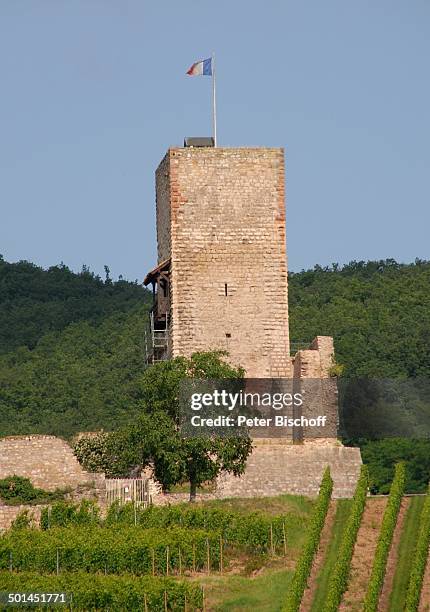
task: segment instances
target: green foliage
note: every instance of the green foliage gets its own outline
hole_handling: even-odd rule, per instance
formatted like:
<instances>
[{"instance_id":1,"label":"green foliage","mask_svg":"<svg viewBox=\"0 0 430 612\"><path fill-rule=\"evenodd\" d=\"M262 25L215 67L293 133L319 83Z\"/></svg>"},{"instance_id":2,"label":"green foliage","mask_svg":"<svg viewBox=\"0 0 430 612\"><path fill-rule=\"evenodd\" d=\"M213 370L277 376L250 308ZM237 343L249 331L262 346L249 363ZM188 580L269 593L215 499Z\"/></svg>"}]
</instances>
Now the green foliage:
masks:
<instances>
[{"instance_id":1,"label":"green foliage","mask_svg":"<svg viewBox=\"0 0 430 612\"><path fill-rule=\"evenodd\" d=\"M400 264L390 259L384 261L353 262L342 267L335 264L331 267L324 268L317 266L312 270L289 274L290 332L292 343L310 342L316 335L329 335L334 337L336 360L345 366L344 376L373 377L377 378L430 376L430 262L416 260L415 264Z\"/></svg>"},{"instance_id":2,"label":"green foliage","mask_svg":"<svg viewBox=\"0 0 430 612\"><path fill-rule=\"evenodd\" d=\"M180 384L188 378L216 380L221 379L238 379L243 378L245 371L241 367L236 368L227 363L224 358L228 355L223 351L214 351L210 352L196 352L190 358L178 357L168 361L163 361L155 364L145 371L139 381L142 407L146 413L159 412L166 412L177 422L179 415Z\"/></svg>"},{"instance_id":3,"label":"green foliage","mask_svg":"<svg viewBox=\"0 0 430 612\"><path fill-rule=\"evenodd\" d=\"M428 561L428 553L430 546L430 486L425 500L420 519L420 527L418 539L413 559L413 563L408 588L405 608L406 612L415 612L418 610L426 565Z\"/></svg>"},{"instance_id":4,"label":"green foliage","mask_svg":"<svg viewBox=\"0 0 430 612\"><path fill-rule=\"evenodd\" d=\"M82 436L74 443L74 452L78 460L84 468L86 470L90 472L105 472L108 477L109 475L109 445L110 435L106 432L99 432L90 436Z\"/></svg>"},{"instance_id":5,"label":"green foliage","mask_svg":"<svg viewBox=\"0 0 430 612\"><path fill-rule=\"evenodd\" d=\"M107 277L105 281L92 273L84 266L80 274L74 273L62 264L45 270L29 262L9 263L0 258L0 353L8 353L22 347L33 349L44 334L63 330L71 324L86 321L96 326L107 317L132 310L143 302L150 303L150 293L136 282L132 283L121 280L114 283Z\"/></svg>"},{"instance_id":6,"label":"green foliage","mask_svg":"<svg viewBox=\"0 0 430 612\"><path fill-rule=\"evenodd\" d=\"M0 540L0 569L8 569L12 558L14 569L18 571L33 571L43 573L54 573L57 567L57 552L61 571L71 571L102 572L118 574L129 573L140 575L155 573L163 575L181 569L206 569L209 548L211 569L219 568L220 540L218 533L203 530L174 528L167 529L143 529L138 526L111 525L107 528L94 526L70 525L64 528L54 528L46 530L10 530Z\"/></svg>"},{"instance_id":7,"label":"green foliage","mask_svg":"<svg viewBox=\"0 0 430 612\"><path fill-rule=\"evenodd\" d=\"M342 364L337 363L333 363L331 367L330 365L329 371L329 375L332 377L339 377L343 375L345 370L345 366Z\"/></svg>"},{"instance_id":8,"label":"green foliage","mask_svg":"<svg viewBox=\"0 0 430 612\"><path fill-rule=\"evenodd\" d=\"M336 612L341 602L342 596L346 589L348 582L353 551L365 506L368 489L368 471L366 466L362 466L360 477L358 481L354 496L353 503L343 535L335 566L330 578L327 598L323 610L326 612Z\"/></svg>"},{"instance_id":9,"label":"green foliage","mask_svg":"<svg viewBox=\"0 0 430 612\"><path fill-rule=\"evenodd\" d=\"M182 481L184 477L185 463L183 453L183 443L170 416L164 411L147 414L140 414L134 423L111 434L108 452L108 462L110 473L116 476L125 476L137 467L142 468L150 464L153 466L155 478L162 484L164 490L168 490L172 485Z\"/></svg>"},{"instance_id":10,"label":"green foliage","mask_svg":"<svg viewBox=\"0 0 430 612\"><path fill-rule=\"evenodd\" d=\"M67 491L66 489L57 489L56 491L50 492L34 487L29 479L21 476L13 475L0 480L0 499L7 505L36 504L40 504L62 499Z\"/></svg>"},{"instance_id":11,"label":"green foliage","mask_svg":"<svg viewBox=\"0 0 430 612\"><path fill-rule=\"evenodd\" d=\"M398 463L395 468L395 475L391 486L390 493L383 519L373 562L372 570L368 585L366 596L363 609L364 612L377 612L378 604L380 594L383 584L388 556L399 511L402 497L404 493L406 478L406 472L404 463Z\"/></svg>"},{"instance_id":12,"label":"green foliage","mask_svg":"<svg viewBox=\"0 0 430 612\"><path fill-rule=\"evenodd\" d=\"M28 529L36 527L33 514L28 511L30 510L24 510L19 513L11 525L11 529L13 530Z\"/></svg>"},{"instance_id":13,"label":"green foliage","mask_svg":"<svg viewBox=\"0 0 430 612\"><path fill-rule=\"evenodd\" d=\"M168 490L172 485L183 482L190 482L190 499L194 500L198 486L207 481L212 481L222 470L238 475L242 474L253 443L247 435L224 437L182 437L178 428L180 384L188 378L225 378L236 379L243 376L243 370L229 365L224 359L225 353L216 352L196 353L189 358L181 357L158 363L148 368L139 379L141 398L139 405L142 411L134 422L112 433L95 436L83 437L75 444L75 454L86 469L95 468L104 472L109 476L127 476L131 472L151 464L154 470L154 476L162 485L164 490Z\"/></svg>"},{"instance_id":14,"label":"green foliage","mask_svg":"<svg viewBox=\"0 0 430 612\"><path fill-rule=\"evenodd\" d=\"M75 456L84 468L89 471L102 472L109 478L129 476L131 471L135 468L143 468L151 460L148 451L148 439L142 435L144 427L155 436L157 434L154 427L150 428L150 420L147 415L138 415L132 424L112 432L102 432L97 434L83 435L76 441L73 447ZM156 429L166 433L161 424L167 420L170 427L171 421L165 414L161 414L159 423Z\"/></svg>"},{"instance_id":15,"label":"green foliage","mask_svg":"<svg viewBox=\"0 0 430 612\"><path fill-rule=\"evenodd\" d=\"M216 477L222 471L228 471L237 475L243 472L252 444L249 437L207 438L202 437L185 439L181 437L171 417L164 412L142 414L130 425L102 437L97 436L81 437L75 445L74 450L78 459L86 469L94 468L98 471L104 471L108 477L125 477L135 470L149 465L153 466L155 477L167 491L175 483L191 482L195 493L197 486Z\"/></svg>"},{"instance_id":16,"label":"green foliage","mask_svg":"<svg viewBox=\"0 0 430 612\"><path fill-rule=\"evenodd\" d=\"M108 430L133 421L140 411L137 405L139 392L137 380L144 367L143 337L147 318L146 306L142 305L133 312L113 316L105 319L97 326L87 322L73 323L59 334L47 334L40 339L36 348L30 351L24 348L0 357L0 435L12 435L32 433L45 433L69 437L78 432L99 430L101 426Z\"/></svg>"},{"instance_id":17,"label":"green foliage","mask_svg":"<svg viewBox=\"0 0 430 612\"><path fill-rule=\"evenodd\" d=\"M426 491L430 477L430 440L415 440L400 438L391 438L377 441L367 441L361 444L361 450L363 462L368 465L370 477L370 489L373 494L379 493L384 494L388 493L394 476L395 463L404 462L406 467L406 481L405 490L409 493L422 493Z\"/></svg>"},{"instance_id":18,"label":"green foliage","mask_svg":"<svg viewBox=\"0 0 430 612\"><path fill-rule=\"evenodd\" d=\"M44 530L56 527L65 527L69 525L96 525L101 522L100 515L100 509L95 503L88 500L82 500L80 504L75 504L71 502L59 502L49 507L42 509L40 521L40 527Z\"/></svg>"},{"instance_id":19,"label":"green foliage","mask_svg":"<svg viewBox=\"0 0 430 612\"><path fill-rule=\"evenodd\" d=\"M412 567L415 560L415 551L418 540L420 528L420 519L426 498L426 496L416 496L409 498L409 503L401 532L399 545L397 551L397 562L391 590L388 608L390 612L404 612L406 608L406 600Z\"/></svg>"},{"instance_id":20,"label":"green foliage","mask_svg":"<svg viewBox=\"0 0 430 612\"><path fill-rule=\"evenodd\" d=\"M187 604L189 610L202 609L202 592L198 584L166 578L161 578L145 576L136 577L128 575L119 576L94 574L89 575L83 572L64 573L58 576L46 575L41 575L37 573L20 573L0 572L0 580L3 591L14 592L43 592L52 593L65 592L73 595L73 610L82 612L106 610L144 610L145 598L148 609L152 612L165 612L165 592L169 610L184 610Z\"/></svg>"},{"instance_id":21,"label":"green foliage","mask_svg":"<svg viewBox=\"0 0 430 612\"><path fill-rule=\"evenodd\" d=\"M292 581L285 604L283 608L283 612L298 612L311 570L314 558L320 541L321 533L329 507L333 486L333 482L331 477L329 468L327 467L324 473L321 484L319 494L308 529L307 538L297 563Z\"/></svg>"},{"instance_id":22,"label":"green foliage","mask_svg":"<svg viewBox=\"0 0 430 612\"><path fill-rule=\"evenodd\" d=\"M108 431L122 423L131 422L138 412L136 402L139 394L137 380L144 366L144 335L150 298L149 292L136 284L123 281L105 283L85 270L76 275L63 266L44 271L28 263L12 264L0 263L0 435L13 435L33 433L45 433L68 437L80 431L94 431L103 427Z\"/></svg>"},{"instance_id":23,"label":"green foliage","mask_svg":"<svg viewBox=\"0 0 430 612\"><path fill-rule=\"evenodd\" d=\"M308 523L307 517L289 513L273 516L268 516L261 512L249 512L245 514L240 512L218 508L210 508L186 504L164 507L151 507L135 511L134 504L113 504L108 511L106 519L106 525L134 525L135 521L141 527L146 529L150 528L169 529L173 527L179 527L191 529L202 529L219 532L223 538L224 542L255 550L266 551L271 545L272 537L274 549L279 551L283 549L284 539L284 528L287 543L295 539L298 530Z\"/></svg>"},{"instance_id":24,"label":"green foliage","mask_svg":"<svg viewBox=\"0 0 430 612\"><path fill-rule=\"evenodd\" d=\"M213 480L222 470L238 475L244 472L247 456L251 451L251 441L248 436L219 438L203 437L181 438L178 432L180 386L187 378L198 379L238 379L243 377L245 371L241 368L234 368L224 360L226 353L221 351L194 353L190 358L178 357L169 361L156 364L145 371L141 379L142 408L155 418L140 421L136 430L135 426L130 427L129 432L137 444L142 439L141 448L149 449L150 459L154 466L154 474L165 490L177 482L190 481L190 499L194 501L197 487L206 481ZM170 426L163 414L171 418ZM130 442L129 447L137 446ZM155 420L157 428L152 427Z\"/></svg>"},{"instance_id":25,"label":"green foliage","mask_svg":"<svg viewBox=\"0 0 430 612\"><path fill-rule=\"evenodd\" d=\"M344 532L353 503L353 499L338 499L335 503L336 508L333 519L330 536L324 556L324 563L319 566L315 578L316 586L310 607L309 612L322 612L329 590L331 577L335 567Z\"/></svg>"},{"instance_id":26,"label":"green foliage","mask_svg":"<svg viewBox=\"0 0 430 612\"><path fill-rule=\"evenodd\" d=\"M166 409L176 415L176 405L170 401L176 384L175 378L189 369L188 363L177 361L169 366L160 363L144 377L144 337L151 294L136 283L100 279L84 268L80 274L75 274L62 265L45 271L27 262L11 264L0 260L0 435L47 433L69 438L79 431L113 430L125 423L132 423L144 407L153 412ZM289 274L290 326L292 342L308 342L317 334L334 335L336 358L344 367L345 376L429 376L430 369L430 263L418 261L413 265L404 265L388 260L379 262L355 262L343 267L322 268ZM236 376L217 360L210 364L207 356L196 355L190 372L196 377L211 370L214 378Z\"/></svg>"}]
</instances>

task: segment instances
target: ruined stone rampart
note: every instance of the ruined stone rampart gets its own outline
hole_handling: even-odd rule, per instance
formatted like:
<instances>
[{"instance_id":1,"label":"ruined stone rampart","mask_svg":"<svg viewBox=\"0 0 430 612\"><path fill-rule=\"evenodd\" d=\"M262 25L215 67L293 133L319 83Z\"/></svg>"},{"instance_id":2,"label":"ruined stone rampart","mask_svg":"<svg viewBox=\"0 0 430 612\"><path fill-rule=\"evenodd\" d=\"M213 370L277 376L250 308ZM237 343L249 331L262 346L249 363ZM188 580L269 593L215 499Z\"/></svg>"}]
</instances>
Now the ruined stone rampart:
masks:
<instances>
[{"instance_id":1,"label":"ruined stone rampart","mask_svg":"<svg viewBox=\"0 0 430 612\"><path fill-rule=\"evenodd\" d=\"M59 488L75 488L80 485L91 481L101 476L84 471L74 455L73 450L67 442L58 437L45 435L30 435L28 436L16 436L0 438L0 478L15 475L29 478L34 486L49 491Z\"/></svg>"},{"instance_id":2,"label":"ruined stone rampart","mask_svg":"<svg viewBox=\"0 0 430 612\"><path fill-rule=\"evenodd\" d=\"M282 440L254 440L254 449L247 462L245 474L239 478L228 474L223 474L218 478L216 493L217 497L249 497L274 496L286 493L314 497L318 495L319 488L324 470L329 465L334 484L333 498L348 498L353 496L361 465L360 449L343 447L341 444L308 442L304 444L287 444Z\"/></svg>"}]
</instances>

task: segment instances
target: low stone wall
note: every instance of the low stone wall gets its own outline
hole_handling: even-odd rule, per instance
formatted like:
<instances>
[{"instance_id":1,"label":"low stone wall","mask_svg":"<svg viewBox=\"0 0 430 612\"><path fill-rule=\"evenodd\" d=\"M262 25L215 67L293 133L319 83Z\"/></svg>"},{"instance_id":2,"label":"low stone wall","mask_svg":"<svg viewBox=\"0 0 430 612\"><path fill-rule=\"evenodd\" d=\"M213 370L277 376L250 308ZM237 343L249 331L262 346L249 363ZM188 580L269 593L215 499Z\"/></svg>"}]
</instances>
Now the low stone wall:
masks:
<instances>
[{"instance_id":1,"label":"low stone wall","mask_svg":"<svg viewBox=\"0 0 430 612\"><path fill-rule=\"evenodd\" d=\"M331 473L334 483L333 498L349 498L353 496L362 463L360 449L347 447L328 441L315 441L302 444L292 444L282 440L273 439L265 441L254 440L253 452L248 459L245 473L240 477L223 473L217 480L216 496L220 498L233 497L246 497L277 496L285 493L313 497L317 497L322 476L326 467L330 466Z\"/></svg>"},{"instance_id":2,"label":"low stone wall","mask_svg":"<svg viewBox=\"0 0 430 612\"><path fill-rule=\"evenodd\" d=\"M165 506L178 504L185 503L189 502L190 497L190 493L159 493L151 499L154 506ZM202 502L209 501L217 499L217 495L214 493L197 493L195 502Z\"/></svg>"},{"instance_id":3,"label":"low stone wall","mask_svg":"<svg viewBox=\"0 0 430 612\"><path fill-rule=\"evenodd\" d=\"M42 509L46 506L42 505L32 506L24 505L14 506L0 505L0 533L4 530L8 529L20 513L27 510L33 517L36 524L39 525L40 517Z\"/></svg>"},{"instance_id":4,"label":"low stone wall","mask_svg":"<svg viewBox=\"0 0 430 612\"><path fill-rule=\"evenodd\" d=\"M40 435L31 435L27 436L16 436L0 438L0 478L15 475L26 477L30 479L34 486L50 491L60 488L72 487L72 488L95 479L95 475L83 470L76 458L71 447L66 441L54 436Z\"/></svg>"}]
</instances>

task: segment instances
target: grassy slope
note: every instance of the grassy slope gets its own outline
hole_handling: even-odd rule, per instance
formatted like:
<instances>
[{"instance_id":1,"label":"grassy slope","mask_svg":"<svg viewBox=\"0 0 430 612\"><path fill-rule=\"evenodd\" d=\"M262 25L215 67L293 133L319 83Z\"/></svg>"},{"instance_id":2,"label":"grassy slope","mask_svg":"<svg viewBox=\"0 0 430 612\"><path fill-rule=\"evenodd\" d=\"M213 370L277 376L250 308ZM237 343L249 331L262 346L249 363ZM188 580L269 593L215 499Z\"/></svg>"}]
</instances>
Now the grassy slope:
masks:
<instances>
[{"instance_id":1,"label":"grassy slope","mask_svg":"<svg viewBox=\"0 0 430 612\"><path fill-rule=\"evenodd\" d=\"M422 509L425 497L413 497L411 501L406 517L400 541L398 555L398 563L394 577L393 588L390 597L389 612L403 612L405 600L414 552L419 530L419 519Z\"/></svg>"},{"instance_id":2,"label":"grassy slope","mask_svg":"<svg viewBox=\"0 0 430 612\"><path fill-rule=\"evenodd\" d=\"M286 559L278 557L272 559L265 555L256 555L255 557L239 559L233 564L234 569L222 575L200 576L197 581L205 587L207 608L215 612L224 612L229 611L242 612L253 610L264 612L277 612L281 610L284 601L293 575L294 566L304 541L306 529L295 533L293 538L287 542L288 552ZM205 507L216 507L246 514L258 511L270 516L289 513L304 517L309 515L313 506L313 501L305 497L290 495L283 495L276 497L240 499L235 498L202 502Z\"/></svg>"},{"instance_id":3,"label":"grassy slope","mask_svg":"<svg viewBox=\"0 0 430 612\"><path fill-rule=\"evenodd\" d=\"M232 572L227 573L223 576L214 575L199 579L206 589L208 609L218 612L234 611L239 612L254 610L265 612L277 612L281 610L286 597L293 574L294 567L305 539L306 529L302 531L296 531L287 543L288 549L286 558L278 557L272 558L262 555L247 559L238 560ZM229 499L206 502L205 506L214 506L245 513L259 511L267 515L272 516L283 513L291 513L301 517L308 516L313 506L313 502L309 499L301 496L284 495L277 497L246 499Z\"/></svg>"},{"instance_id":4,"label":"grassy slope","mask_svg":"<svg viewBox=\"0 0 430 612\"><path fill-rule=\"evenodd\" d=\"M213 578L207 581L205 586L208 593L208 599L209 609L215 612L248 612L252 610L260 612L279 612L282 608L293 574L293 570L270 570L261 575L254 578L248 578L240 576L233 576L226 578Z\"/></svg>"},{"instance_id":5,"label":"grassy slope","mask_svg":"<svg viewBox=\"0 0 430 612\"><path fill-rule=\"evenodd\" d=\"M245 513L260 511L268 515L277 515L283 513L291 512L300 515L308 515L313 507L314 503L311 499L301 496L285 494L275 497L253 498L234 498L215 500L204 502L205 508L218 507L225 510L232 510Z\"/></svg>"}]
</instances>

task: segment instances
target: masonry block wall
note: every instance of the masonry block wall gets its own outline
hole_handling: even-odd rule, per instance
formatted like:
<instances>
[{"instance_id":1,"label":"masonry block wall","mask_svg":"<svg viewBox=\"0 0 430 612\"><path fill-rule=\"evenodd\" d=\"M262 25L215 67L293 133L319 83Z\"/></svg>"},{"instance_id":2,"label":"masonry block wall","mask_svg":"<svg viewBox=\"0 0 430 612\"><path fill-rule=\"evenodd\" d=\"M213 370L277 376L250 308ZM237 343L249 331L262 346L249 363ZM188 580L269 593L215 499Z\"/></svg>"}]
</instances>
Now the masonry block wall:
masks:
<instances>
[{"instance_id":1,"label":"masonry block wall","mask_svg":"<svg viewBox=\"0 0 430 612\"><path fill-rule=\"evenodd\" d=\"M329 466L334 483L333 498L349 498L353 496L361 467L360 449L344 447L340 444L328 443L323 444L310 442L302 445L285 444L280 440L254 440L254 450L248 459L245 473L240 478L227 473L221 473L217 480L216 496L220 498L233 497L274 496L285 493L317 497L324 469Z\"/></svg>"},{"instance_id":2,"label":"masonry block wall","mask_svg":"<svg viewBox=\"0 0 430 612\"><path fill-rule=\"evenodd\" d=\"M171 335L173 356L190 354L196 351L222 349L228 351L232 364L244 366L248 377L284 377L292 375L292 365L289 355L284 171L284 153L282 149L262 148L171 148L156 171L158 262L171 257Z\"/></svg>"},{"instance_id":3,"label":"masonry block wall","mask_svg":"<svg viewBox=\"0 0 430 612\"><path fill-rule=\"evenodd\" d=\"M82 468L74 455L72 448L63 440L54 436L40 435L30 435L28 436L17 436L0 439L0 479L9 476L16 475L29 478L35 487L51 490L69 487L74 488L81 484L92 481L100 475L87 472Z\"/></svg>"},{"instance_id":4,"label":"masonry block wall","mask_svg":"<svg viewBox=\"0 0 430 612\"><path fill-rule=\"evenodd\" d=\"M336 378L331 377L330 372L331 368L334 363L334 349L333 338L328 336L317 336L313 341L308 349L298 351L293 360L293 373L295 381L296 390L304 392L305 400L299 414L309 418L322 413L327 416L327 423L323 431L318 431L317 435L319 439L322 433L328 438L337 438L339 420L338 409L338 395ZM296 439L311 437L316 433L310 428L303 428L294 432Z\"/></svg>"}]
</instances>

